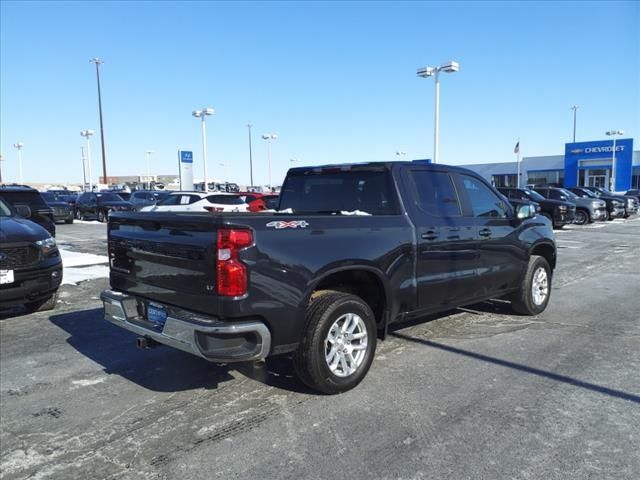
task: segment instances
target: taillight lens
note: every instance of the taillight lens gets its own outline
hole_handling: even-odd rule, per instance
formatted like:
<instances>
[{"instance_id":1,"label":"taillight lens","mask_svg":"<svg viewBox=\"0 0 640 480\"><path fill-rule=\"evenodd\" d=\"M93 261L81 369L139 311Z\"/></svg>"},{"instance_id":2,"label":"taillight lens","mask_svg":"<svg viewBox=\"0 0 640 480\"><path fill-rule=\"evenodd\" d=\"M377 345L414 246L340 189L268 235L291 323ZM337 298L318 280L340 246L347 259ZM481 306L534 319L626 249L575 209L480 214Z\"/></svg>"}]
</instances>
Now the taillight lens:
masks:
<instances>
[{"instance_id":1,"label":"taillight lens","mask_svg":"<svg viewBox=\"0 0 640 480\"><path fill-rule=\"evenodd\" d=\"M217 242L218 257L217 260L217 295L233 297L245 295L247 292L247 283L248 278L246 265L238 259L238 253L241 249L249 246L253 244L253 235L250 230L236 229L222 229L218 231Z\"/></svg>"}]
</instances>

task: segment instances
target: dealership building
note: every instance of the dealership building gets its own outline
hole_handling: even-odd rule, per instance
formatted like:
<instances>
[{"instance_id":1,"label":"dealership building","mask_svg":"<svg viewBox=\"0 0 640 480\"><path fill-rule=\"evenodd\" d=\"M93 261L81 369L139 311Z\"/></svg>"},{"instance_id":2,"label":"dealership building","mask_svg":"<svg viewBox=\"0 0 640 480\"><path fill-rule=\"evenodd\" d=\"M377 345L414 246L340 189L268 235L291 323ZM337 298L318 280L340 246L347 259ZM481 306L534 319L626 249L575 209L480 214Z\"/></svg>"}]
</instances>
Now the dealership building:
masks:
<instances>
[{"instance_id":1,"label":"dealership building","mask_svg":"<svg viewBox=\"0 0 640 480\"><path fill-rule=\"evenodd\" d=\"M518 162L464 165L473 170L498 187L555 184L567 187L580 186L598 186L618 192L624 192L630 189L640 189L640 150L633 151L633 138L615 140L615 155L613 154L613 140L600 140L565 144L564 155L525 157L520 161L520 182L518 182Z\"/></svg>"}]
</instances>

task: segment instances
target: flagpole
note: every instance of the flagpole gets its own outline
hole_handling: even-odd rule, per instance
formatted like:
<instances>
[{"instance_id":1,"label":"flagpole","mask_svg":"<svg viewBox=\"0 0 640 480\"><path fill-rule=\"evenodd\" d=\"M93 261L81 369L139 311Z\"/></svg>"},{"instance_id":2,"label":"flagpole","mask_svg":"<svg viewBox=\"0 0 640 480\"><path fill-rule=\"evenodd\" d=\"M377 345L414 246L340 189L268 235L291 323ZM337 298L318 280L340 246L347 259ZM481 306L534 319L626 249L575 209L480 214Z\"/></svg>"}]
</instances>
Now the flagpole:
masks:
<instances>
[{"instance_id":1,"label":"flagpole","mask_svg":"<svg viewBox=\"0 0 640 480\"><path fill-rule=\"evenodd\" d=\"M517 147L517 152L516 150L517 159L517 185L519 189L521 186L521 174L520 169L521 171L520 164L520 149L519 145L520 139L518 136Z\"/></svg>"}]
</instances>

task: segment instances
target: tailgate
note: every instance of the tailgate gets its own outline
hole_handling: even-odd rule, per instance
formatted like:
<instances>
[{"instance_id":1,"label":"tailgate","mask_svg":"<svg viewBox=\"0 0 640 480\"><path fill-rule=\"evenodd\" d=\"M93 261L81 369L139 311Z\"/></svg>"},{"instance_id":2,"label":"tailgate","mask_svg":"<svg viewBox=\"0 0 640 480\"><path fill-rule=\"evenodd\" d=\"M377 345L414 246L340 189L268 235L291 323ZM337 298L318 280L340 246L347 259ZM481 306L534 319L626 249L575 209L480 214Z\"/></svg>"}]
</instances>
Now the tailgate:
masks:
<instances>
[{"instance_id":1,"label":"tailgate","mask_svg":"<svg viewBox=\"0 0 640 480\"><path fill-rule=\"evenodd\" d=\"M213 314L217 312L216 279L216 242L218 223L208 214L182 214L136 213L132 214L115 214L110 218L108 244L111 272L110 277L113 288L163 303Z\"/></svg>"}]
</instances>

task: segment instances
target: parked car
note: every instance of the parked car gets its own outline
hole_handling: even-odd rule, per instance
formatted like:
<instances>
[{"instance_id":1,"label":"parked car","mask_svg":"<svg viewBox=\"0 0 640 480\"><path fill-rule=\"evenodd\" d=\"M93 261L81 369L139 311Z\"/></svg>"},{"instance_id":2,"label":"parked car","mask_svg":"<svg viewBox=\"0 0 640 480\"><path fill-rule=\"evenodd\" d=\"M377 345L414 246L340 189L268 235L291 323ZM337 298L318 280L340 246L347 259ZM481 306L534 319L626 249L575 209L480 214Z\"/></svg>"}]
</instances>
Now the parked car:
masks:
<instances>
[{"instance_id":1,"label":"parked car","mask_svg":"<svg viewBox=\"0 0 640 480\"><path fill-rule=\"evenodd\" d=\"M576 205L567 201L547 199L535 191L525 188L500 187L497 189L509 199L513 199L533 201L540 204L541 210L540 214L546 217L551 221L554 228L562 228L565 224L569 224L573 223L575 219Z\"/></svg>"},{"instance_id":2,"label":"parked car","mask_svg":"<svg viewBox=\"0 0 640 480\"><path fill-rule=\"evenodd\" d=\"M572 192L563 188L543 186L533 188L536 192L548 199L572 202L576 205L576 211L574 223L581 225L593 222L597 220L605 220L607 216L606 202L603 200L579 197Z\"/></svg>"},{"instance_id":3,"label":"parked car","mask_svg":"<svg viewBox=\"0 0 640 480\"><path fill-rule=\"evenodd\" d=\"M74 220L74 212L67 201L64 201L62 197L55 193L51 192L41 192L40 194L47 204L52 209L55 222L63 222L68 224L72 224Z\"/></svg>"},{"instance_id":4,"label":"parked car","mask_svg":"<svg viewBox=\"0 0 640 480\"><path fill-rule=\"evenodd\" d=\"M78 197L78 192L60 189L51 189L47 191L54 194L61 200L66 202L74 213L75 211L75 207L76 201Z\"/></svg>"},{"instance_id":5,"label":"parked car","mask_svg":"<svg viewBox=\"0 0 640 480\"><path fill-rule=\"evenodd\" d=\"M148 212L200 212L204 211L215 212L248 212L248 206L240 195L220 192L216 193L194 192L172 192L170 195L153 206L144 207L139 211Z\"/></svg>"},{"instance_id":6,"label":"parked car","mask_svg":"<svg viewBox=\"0 0 640 480\"><path fill-rule=\"evenodd\" d=\"M84 192L79 197L76 206L76 219L83 220L90 218L94 218L101 222L105 222L112 211L133 211L134 209L132 204L123 200L118 194L107 192Z\"/></svg>"},{"instance_id":7,"label":"parked car","mask_svg":"<svg viewBox=\"0 0 640 480\"><path fill-rule=\"evenodd\" d=\"M317 390L332 394L352 389L364 378L373 360L378 335L384 337L390 324L496 297L508 298L517 312L527 315L542 313L549 302L556 250L551 224L527 204L515 210L480 176L464 168L404 162L290 168L281 192L280 207L294 213L225 213L214 216L203 213L113 213L108 226L111 288L101 293L107 320L138 335L137 346L145 348L163 343L215 362L245 361L292 353L295 370L304 383Z\"/></svg>"},{"instance_id":8,"label":"parked car","mask_svg":"<svg viewBox=\"0 0 640 480\"><path fill-rule=\"evenodd\" d=\"M278 205L279 195L273 194L266 194L250 192L240 193L240 195L244 197L244 201L248 204L249 211L253 212L257 212L267 210L273 210L277 209Z\"/></svg>"},{"instance_id":9,"label":"parked car","mask_svg":"<svg viewBox=\"0 0 640 480\"><path fill-rule=\"evenodd\" d=\"M600 198L605 196L623 201L624 203L625 213L624 217L627 218L631 215L637 213L638 209L638 203L637 199L633 196L629 196L616 194L609 191L603 188L599 187L582 187L591 192Z\"/></svg>"},{"instance_id":10,"label":"parked car","mask_svg":"<svg viewBox=\"0 0 640 480\"><path fill-rule=\"evenodd\" d=\"M628 190L625 194L625 196L631 196L635 197L640 203L640 190L638 189L630 189L632 190Z\"/></svg>"},{"instance_id":11,"label":"parked car","mask_svg":"<svg viewBox=\"0 0 640 480\"><path fill-rule=\"evenodd\" d=\"M17 185L0 185L0 196L6 203L15 208L22 205L29 207L29 219L45 228L54 238L56 233L56 228L54 218L54 213L51 207L48 206L40 194L36 189L27 186Z\"/></svg>"},{"instance_id":12,"label":"parked car","mask_svg":"<svg viewBox=\"0 0 640 480\"><path fill-rule=\"evenodd\" d=\"M62 280L62 261L54 239L46 229L29 219L32 213L27 205L21 204L14 208L0 197L0 309L23 304L28 312L49 310L55 307L58 288Z\"/></svg>"},{"instance_id":13,"label":"parked car","mask_svg":"<svg viewBox=\"0 0 640 480\"><path fill-rule=\"evenodd\" d=\"M170 195L171 191L159 191L141 190L132 192L129 200L133 205L135 210L139 210L144 207L157 205L156 204L160 201L166 198Z\"/></svg>"},{"instance_id":14,"label":"parked car","mask_svg":"<svg viewBox=\"0 0 640 480\"><path fill-rule=\"evenodd\" d=\"M579 197L583 198L587 198L592 200L597 199L605 201L607 212L606 220L612 220L616 218L623 218L625 215L624 200L604 195L598 196L589 190L588 190L583 187L571 187L567 189Z\"/></svg>"}]
</instances>

